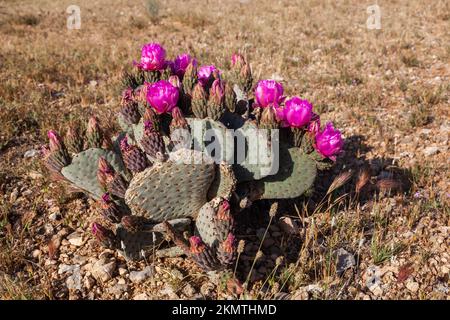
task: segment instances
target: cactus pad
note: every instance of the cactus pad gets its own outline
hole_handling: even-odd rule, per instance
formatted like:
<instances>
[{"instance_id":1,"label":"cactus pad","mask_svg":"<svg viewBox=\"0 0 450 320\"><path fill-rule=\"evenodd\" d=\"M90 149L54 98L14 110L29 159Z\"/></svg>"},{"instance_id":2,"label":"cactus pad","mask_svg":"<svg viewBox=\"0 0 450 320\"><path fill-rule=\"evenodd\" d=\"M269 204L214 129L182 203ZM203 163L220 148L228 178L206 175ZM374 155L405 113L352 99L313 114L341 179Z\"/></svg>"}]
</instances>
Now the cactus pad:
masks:
<instances>
[{"instance_id":1,"label":"cactus pad","mask_svg":"<svg viewBox=\"0 0 450 320\"><path fill-rule=\"evenodd\" d=\"M277 174L254 182L258 193L260 194L260 199L282 199L299 197L313 185L317 173L316 162L298 148L289 148L280 145L280 167Z\"/></svg>"},{"instance_id":2,"label":"cactus pad","mask_svg":"<svg viewBox=\"0 0 450 320\"><path fill-rule=\"evenodd\" d=\"M63 176L77 187L88 192L92 196L97 199L100 199L104 191L97 180L97 171L98 161L100 157L104 157L112 166L116 171L121 173L125 178L126 176L124 166L122 161L119 155L111 151L97 148L91 148L80 153L74 156L70 165L63 168L61 172Z\"/></svg>"},{"instance_id":3,"label":"cactus pad","mask_svg":"<svg viewBox=\"0 0 450 320\"><path fill-rule=\"evenodd\" d=\"M198 164L188 161L185 162L176 160L185 160L191 157L199 156L203 157L203 155L197 151L182 149L171 155L171 159L163 163L158 163L134 176L125 195L126 202L130 207L134 214L142 216L157 222L178 218L189 217L196 213L206 202L206 198L207 192L214 178L215 170L215 166L212 162L198 161Z\"/></svg>"}]
</instances>

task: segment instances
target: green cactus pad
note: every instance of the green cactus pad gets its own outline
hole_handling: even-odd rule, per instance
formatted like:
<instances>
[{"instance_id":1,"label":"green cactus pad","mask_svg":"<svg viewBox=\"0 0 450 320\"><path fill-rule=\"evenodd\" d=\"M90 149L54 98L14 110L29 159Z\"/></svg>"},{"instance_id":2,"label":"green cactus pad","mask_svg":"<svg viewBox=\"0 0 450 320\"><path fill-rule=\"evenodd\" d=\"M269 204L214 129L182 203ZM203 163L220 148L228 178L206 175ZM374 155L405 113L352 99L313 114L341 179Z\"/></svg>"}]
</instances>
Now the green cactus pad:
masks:
<instances>
[{"instance_id":1,"label":"green cactus pad","mask_svg":"<svg viewBox=\"0 0 450 320\"><path fill-rule=\"evenodd\" d=\"M233 146L233 134L220 122L209 119L186 118L191 130L191 133L194 144L194 149L203 151L210 156L212 156L211 151L215 147L214 155L220 163L221 161L229 162L234 158ZM219 137L219 139L223 139L223 141L218 140L212 141L215 137ZM209 132L214 138L207 136ZM223 149L225 144L227 149Z\"/></svg>"},{"instance_id":2,"label":"green cactus pad","mask_svg":"<svg viewBox=\"0 0 450 320\"><path fill-rule=\"evenodd\" d=\"M313 185L317 173L316 162L298 148L288 148L280 144L280 166L277 174L254 182L254 186L259 194L259 199L283 199L299 197Z\"/></svg>"},{"instance_id":3,"label":"green cactus pad","mask_svg":"<svg viewBox=\"0 0 450 320\"><path fill-rule=\"evenodd\" d=\"M265 177L270 174L271 168L271 163L269 162L266 164L259 164L250 157L248 153L250 150L254 151L258 151L258 148L260 145L261 147L264 142L267 146L267 150L270 151L270 143L267 136L260 134L264 131L257 131L258 127L254 123L246 122L243 127L237 130L235 134L239 135L238 139L246 138L246 147L245 154L246 158L242 161L237 158L233 167L237 181L240 182L246 181L259 180ZM255 147L249 143L258 141L258 145ZM258 135L258 137L252 138L253 133ZM238 154L242 154L242 151L237 150ZM259 150L260 151L262 154L262 150Z\"/></svg>"},{"instance_id":4,"label":"green cactus pad","mask_svg":"<svg viewBox=\"0 0 450 320\"><path fill-rule=\"evenodd\" d=\"M206 202L206 198L207 192L214 178L215 172L215 164L209 159L208 163L203 160L204 155L200 152L186 149L182 149L170 154L170 160L163 163L157 163L134 176L125 195L126 202L132 210L133 214L143 216L156 222L160 222L177 218L189 217L195 215L198 211ZM199 161L187 161L193 157Z\"/></svg>"},{"instance_id":5,"label":"green cactus pad","mask_svg":"<svg viewBox=\"0 0 450 320\"><path fill-rule=\"evenodd\" d=\"M199 211L195 221L195 232L202 240L206 244L212 248L218 244L218 233L215 227L214 221L216 214L216 209L220 201L220 198L215 198L209 202L204 204Z\"/></svg>"},{"instance_id":6,"label":"green cactus pad","mask_svg":"<svg viewBox=\"0 0 450 320\"><path fill-rule=\"evenodd\" d=\"M96 148L91 148L80 153L74 156L70 165L63 168L61 172L63 176L77 187L87 192L96 199L100 199L104 192L97 180L97 175L98 161L100 157L104 157L112 166L116 171L120 173L125 177L127 177L126 171L120 156L112 151Z\"/></svg>"}]
</instances>

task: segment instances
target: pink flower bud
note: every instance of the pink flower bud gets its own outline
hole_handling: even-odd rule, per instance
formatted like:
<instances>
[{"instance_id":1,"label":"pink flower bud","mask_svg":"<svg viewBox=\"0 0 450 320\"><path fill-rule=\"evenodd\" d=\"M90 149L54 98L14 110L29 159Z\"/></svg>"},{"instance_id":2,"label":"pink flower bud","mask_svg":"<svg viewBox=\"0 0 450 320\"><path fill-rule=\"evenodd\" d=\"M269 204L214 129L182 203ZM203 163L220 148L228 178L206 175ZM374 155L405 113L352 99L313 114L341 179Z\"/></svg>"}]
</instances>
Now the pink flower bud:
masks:
<instances>
[{"instance_id":1,"label":"pink flower bud","mask_svg":"<svg viewBox=\"0 0 450 320\"><path fill-rule=\"evenodd\" d=\"M219 80L214 80L210 90L210 100L211 98L214 102L215 103L219 105L222 104L224 96L224 89L222 84L220 80L218 79Z\"/></svg>"},{"instance_id":2,"label":"pink flower bud","mask_svg":"<svg viewBox=\"0 0 450 320\"><path fill-rule=\"evenodd\" d=\"M58 151L62 149L62 140L58 133L55 131L53 130L49 130L47 135L49 139L49 148L51 152Z\"/></svg>"},{"instance_id":3,"label":"pink flower bud","mask_svg":"<svg viewBox=\"0 0 450 320\"><path fill-rule=\"evenodd\" d=\"M198 254L203 252L205 248L205 246L203 242L200 237L196 236L193 236L189 238L190 248L191 253Z\"/></svg>"}]
</instances>

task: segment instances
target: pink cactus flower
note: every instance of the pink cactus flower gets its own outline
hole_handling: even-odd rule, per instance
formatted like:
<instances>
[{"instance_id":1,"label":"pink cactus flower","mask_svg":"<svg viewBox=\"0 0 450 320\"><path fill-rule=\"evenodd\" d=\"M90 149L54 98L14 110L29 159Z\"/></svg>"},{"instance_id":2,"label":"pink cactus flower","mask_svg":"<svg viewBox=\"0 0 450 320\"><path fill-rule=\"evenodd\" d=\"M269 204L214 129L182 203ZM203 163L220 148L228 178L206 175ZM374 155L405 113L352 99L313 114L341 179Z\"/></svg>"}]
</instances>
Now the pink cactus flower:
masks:
<instances>
[{"instance_id":1,"label":"pink cactus flower","mask_svg":"<svg viewBox=\"0 0 450 320\"><path fill-rule=\"evenodd\" d=\"M137 66L141 69L147 71L151 71L164 70L167 65L166 60L165 62L166 53L165 49L161 45L157 43L149 43L142 47L141 55L141 59Z\"/></svg>"},{"instance_id":2,"label":"pink cactus flower","mask_svg":"<svg viewBox=\"0 0 450 320\"><path fill-rule=\"evenodd\" d=\"M329 158L334 161L336 160L336 156L341 150L343 146L344 142L342 137L340 131L334 128L332 123L329 121L323 131L317 133L315 137L315 147L318 152L323 156Z\"/></svg>"},{"instance_id":3,"label":"pink cactus flower","mask_svg":"<svg viewBox=\"0 0 450 320\"><path fill-rule=\"evenodd\" d=\"M220 75L220 71L213 65L209 65L207 66L201 66L198 71L198 80L201 84L203 87L208 86L209 83L212 76L214 72L216 72Z\"/></svg>"},{"instance_id":4,"label":"pink cactus flower","mask_svg":"<svg viewBox=\"0 0 450 320\"><path fill-rule=\"evenodd\" d=\"M306 125L310 122L312 115L312 106L309 102L298 97L293 97L285 102L284 112L285 114L285 119L289 126L298 128L302 127Z\"/></svg>"},{"instance_id":5,"label":"pink cactus flower","mask_svg":"<svg viewBox=\"0 0 450 320\"><path fill-rule=\"evenodd\" d=\"M153 107L156 112L160 114L173 111L172 110L176 105L178 101L179 97L179 89L171 84L169 81L161 80L153 84L147 84L147 95L146 97L149 104Z\"/></svg>"},{"instance_id":6,"label":"pink cactus flower","mask_svg":"<svg viewBox=\"0 0 450 320\"><path fill-rule=\"evenodd\" d=\"M172 72L182 79L185 73L187 68L191 62L196 66L197 64L196 60L192 58L189 54L185 53L182 54L177 56L172 65L171 64Z\"/></svg>"},{"instance_id":7,"label":"pink cactus flower","mask_svg":"<svg viewBox=\"0 0 450 320\"><path fill-rule=\"evenodd\" d=\"M284 101L283 92L283 86L279 83L273 80L263 80L258 82L257 87L255 91L255 97L257 106L264 108L269 106L276 107L280 105Z\"/></svg>"}]
</instances>

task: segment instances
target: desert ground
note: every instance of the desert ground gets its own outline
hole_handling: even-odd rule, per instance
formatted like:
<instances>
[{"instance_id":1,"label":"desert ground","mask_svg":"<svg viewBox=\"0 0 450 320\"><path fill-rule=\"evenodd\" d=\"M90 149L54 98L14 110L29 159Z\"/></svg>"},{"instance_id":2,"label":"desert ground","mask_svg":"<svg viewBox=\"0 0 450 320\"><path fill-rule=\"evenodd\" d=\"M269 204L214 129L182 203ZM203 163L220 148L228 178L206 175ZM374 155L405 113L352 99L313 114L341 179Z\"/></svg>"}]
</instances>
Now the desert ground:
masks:
<instances>
[{"instance_id":1,"label":"desert ground","mask_svg":"<svg viewBox=\"0 0 450 320\"><path fill-rule=\"evenodd\" d=\"M450 245L449 205L450 199L449 163L450 107L450 1L390 0L374 1L214 0L52 1L6 0L0 5L0 299L449 299ZM221 273L206 274L184 257L152 257L140 263L128 263L114 251L102 249L90 235L89 226L97 216L96 203L80 193L70 193L59 183L52 181L39 159L39 148L47 142L46 133L50 128L64 132L71 121L86 121L89 115L96 114L104 126L117 129L113 119L119 107L122 72L139 58L141 45L157 41L166 48L170 58L187 51L202 63L227 67L232 53L239 51L248 55L255 79L276 79L282 82L288 95L299 95L308 99L321 114L323 121L332 120L346 139L344 150L331 170L322 173L316 180L314 192L307 197L281 202L278 214L270 219L265 202L243 215L244 226L238 235L246 244L235 273L240 283ZM68 29L66 8L76 4L80 9L80 29ZM380 29L367 28L368 8L377 2L380 9ZM327 193L333 180L347 171L351 173L349 180L337 190ZM261 245L263 257L253 262L266 228L269 232Z\"/></svg>"}]
</instances>

